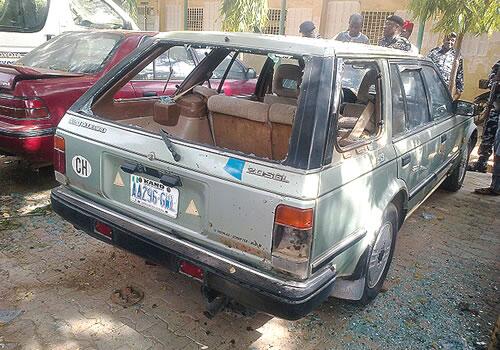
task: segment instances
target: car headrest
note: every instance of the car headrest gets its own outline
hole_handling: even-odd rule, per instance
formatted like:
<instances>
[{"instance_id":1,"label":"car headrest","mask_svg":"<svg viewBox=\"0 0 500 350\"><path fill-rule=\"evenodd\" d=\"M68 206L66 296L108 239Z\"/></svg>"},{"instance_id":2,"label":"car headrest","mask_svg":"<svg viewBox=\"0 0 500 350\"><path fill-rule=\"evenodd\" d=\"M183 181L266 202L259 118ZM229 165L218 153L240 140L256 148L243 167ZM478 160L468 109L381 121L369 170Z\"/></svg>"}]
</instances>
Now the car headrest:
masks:
<instances>
[{"instance_id":1,"label":"car headrest","mask_svg":"<svg viewBox=\"0 0 500 350\"><path fill-rule=\"evenodd\" d=\"M273 82L273 93L279 96L297 98L299 94L300 86L302 79L302 69L298 65L288 64L281 64L276 70Z\"/></svg>"}]
</instances>

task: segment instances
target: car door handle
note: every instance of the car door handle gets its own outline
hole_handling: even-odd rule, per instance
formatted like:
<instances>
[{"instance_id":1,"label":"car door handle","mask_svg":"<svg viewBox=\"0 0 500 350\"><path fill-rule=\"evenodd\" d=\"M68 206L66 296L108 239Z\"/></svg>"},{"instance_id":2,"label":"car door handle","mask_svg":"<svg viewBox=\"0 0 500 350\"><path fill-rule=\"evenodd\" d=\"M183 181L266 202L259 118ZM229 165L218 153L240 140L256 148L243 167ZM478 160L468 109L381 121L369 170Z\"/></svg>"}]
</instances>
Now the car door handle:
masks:
<instances>
[{"instance_id":1,"label":"car door handle","mask_svg":"<svg viewBox=\"0 0 500 350\"><path fill-rule=\"evenodd\" d=\"M175 175L167 175L165 174L160 177L160 182L164 185L170 187L177 187L182 186L182 183L180 177Z\"/></svg>"},{"instance_id":2,"label":"car door handle","mask_svg":"<svg viewBox=\"0 0 500 350\"><path fill-rule=\"evenodd\" d=\"M409 163L410 165L411 159L411 155L407 154L409 155L404 155L402 158L402 167L404 167L408 165Z\"/></svg>"},{"instance_id":3,"label":"car door handle","mask_svg":"<svg viewBox=\"0 0 500 350\"><path fill-rule=\"evenodd\" d=\"M129 163L125 163L121 165L120 168L123 172L130 174L139 173L145 173L145 169L144 168L141 164Z\"/></svg>"},{"instance_id":4,"label":"car door handle","mask_svg":"<svg viewBox=\"0 0 500 350\"><path fill-rule=\"evenodd\" d=\"M146 91L144 92L143 93L143 97L152 97L157 96L157 92L153 91Z\"/></svg>"},{"instance_id":5,"label":"car door handle","mask_svg":"<svg viewBox=\"0 0 500 350\"><path fill-rule=\"evenodd\" d=\"M120 167L123 172L130 174L146 174L159 179L162 184L169 187L178 187L182 186L182 182L180 176L170 174L166 174L155 169L144 166L142 164L130 163L123 163Z\"/></svg>"},{"instance_id":6,"label":"car door handle","mask_svg":"<svg viewBox=\"0 0 500 350\"><path fill-rule=\"evenodd\" d=\"M442 143L446 142L447 138L447 135L446 134L442 134L440 140L441 138L441 143Z\"/></svg>"}]
</instances>

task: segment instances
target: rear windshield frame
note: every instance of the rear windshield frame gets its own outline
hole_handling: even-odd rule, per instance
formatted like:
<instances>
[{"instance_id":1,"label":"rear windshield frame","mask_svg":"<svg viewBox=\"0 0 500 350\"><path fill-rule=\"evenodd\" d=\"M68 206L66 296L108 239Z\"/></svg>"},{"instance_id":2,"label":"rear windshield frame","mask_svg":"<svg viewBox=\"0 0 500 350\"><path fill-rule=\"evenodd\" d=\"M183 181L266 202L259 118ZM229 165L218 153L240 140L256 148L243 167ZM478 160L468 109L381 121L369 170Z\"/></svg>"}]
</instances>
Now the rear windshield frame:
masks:
<instances>
[{"instance_id":1,"label":"rear windshield frame","mask_svg":"<svg viewBox=\"0 0 500 350\"><path fill-rule=\"evenodd\" d=\"M310 56L314 63L306 65L302 82L302 86L307 86L300 95L287 157L282 163L258 157L254 158L272 164L292 167L301 170L319 169L323 166L324 156L329 128L330 110L332 102L331 88L334 78L334 56ZM174 46L182 45L201 46L210 46L224 48L231 51L236 51L266 54L271 53L296 55L284 51L276 52L276 51L229 45L215 44L211 45L203 42L189 42L174 40L157 39L138 48L110 70L77 100L70 109L71 112L78 113L108 122L111 121L96 114L92 110L92 106L104 93L138 65L146 58L162 47L168 48ZM194 71L192 71L179 86L176 95L185 90L185 86ZM318 77L320 78L311 80L311 77ZM253 158L251 154L244 157Z\"/></svg>"},{"instance_id":2,"label":"rear windshield frame","mask_svg":"<svg viewBox=\"0 0 500 350\"><path fill-rule=\"evenodd\" d=\"M0 31L8 32L27 33L35 33L40 31L45 27L50 9L51 4L51 0L46 0L46 5L45 10L39 24L35 26L29 28L13 27L4 25L0 25ZM22 12L23 20L23 22L26 15L23 10ZM19 0L6 0L9 1L21 1ZM31 14L26 14L29 15Z\"/></svg>"}]
</instances>

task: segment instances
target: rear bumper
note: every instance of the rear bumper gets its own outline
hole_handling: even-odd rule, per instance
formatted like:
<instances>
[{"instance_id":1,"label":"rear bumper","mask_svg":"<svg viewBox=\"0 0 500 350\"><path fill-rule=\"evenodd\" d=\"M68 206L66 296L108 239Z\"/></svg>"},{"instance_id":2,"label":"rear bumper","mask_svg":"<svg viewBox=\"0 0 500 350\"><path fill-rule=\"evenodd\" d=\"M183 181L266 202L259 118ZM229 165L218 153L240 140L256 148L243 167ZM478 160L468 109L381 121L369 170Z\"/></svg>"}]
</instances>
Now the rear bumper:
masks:
<instances>
[{"instance_id":1,"label":"rear bumper","mask_svg":"<svg viewBox=\"0 0 500 350\"><path fill-rule=\"evenodd\" d=\"M185 260L200 266L204 271L204 284L208 287L220 292L249 307L289 320L299 319L307 314L326 299L331 293L337 273L332 266L326 266L312 275L308 280L299 282L280 278L222 255L180 238L173 232L163 231L122 214L108 209L77 194L62 186L52 190L51 200L54 211L78 228L92 236L146 258L157 262L174 271L178 271L180 260ZM94 232L94 228L96 219L114 228L112 241Z\"/></svg>"},{"instance_id":2,"label":"rear bumper","mask_svg":"<svg viewBox=\"0 0 500 350\"><path fill-rule=\"evenodd\" d=\"M52 163L53 149L53 136L55 132L55 128L35 129L22 129L22 130L4 127L2 122L0 125L0 153L4 153L23 157L31 161L45 163Z\"/></svg>"}]
</instances>

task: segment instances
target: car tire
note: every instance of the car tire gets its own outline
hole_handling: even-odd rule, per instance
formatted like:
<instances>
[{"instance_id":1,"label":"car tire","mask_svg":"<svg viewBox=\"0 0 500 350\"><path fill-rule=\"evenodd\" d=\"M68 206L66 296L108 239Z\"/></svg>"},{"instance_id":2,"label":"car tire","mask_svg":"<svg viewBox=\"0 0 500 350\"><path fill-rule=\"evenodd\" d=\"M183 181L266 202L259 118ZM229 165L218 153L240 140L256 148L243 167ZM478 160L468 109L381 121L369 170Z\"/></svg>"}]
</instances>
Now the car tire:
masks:
<instances>
[{"instance_id":1,"label":"car tire","mask_svg":"<svg viewBox=\"0 0 500 350\"><path fill-rule=\"evenodd\" d=\"M441 186L444 190L452 192L456 192L462 187L465 177L467 170L467 166L469 162L470 151L468 146L464 149L463 149L460 155L460 161L451 172Z\"/></svg>"},{"instance_id":2,"label":"car tire","mask_svg":"<svg viewBox=\"0 0 500 350\"><path fill-rule=\"evenodd\" d=\"M364 290L362 297L359 301L362 305L368 305L379 294L388 272L394 254L396 238L398 230L399 215L396 206L391 202L384 212L382 223L373 242L369 248L369 253L366 261Z\"/></svg>"}]
</instances>

